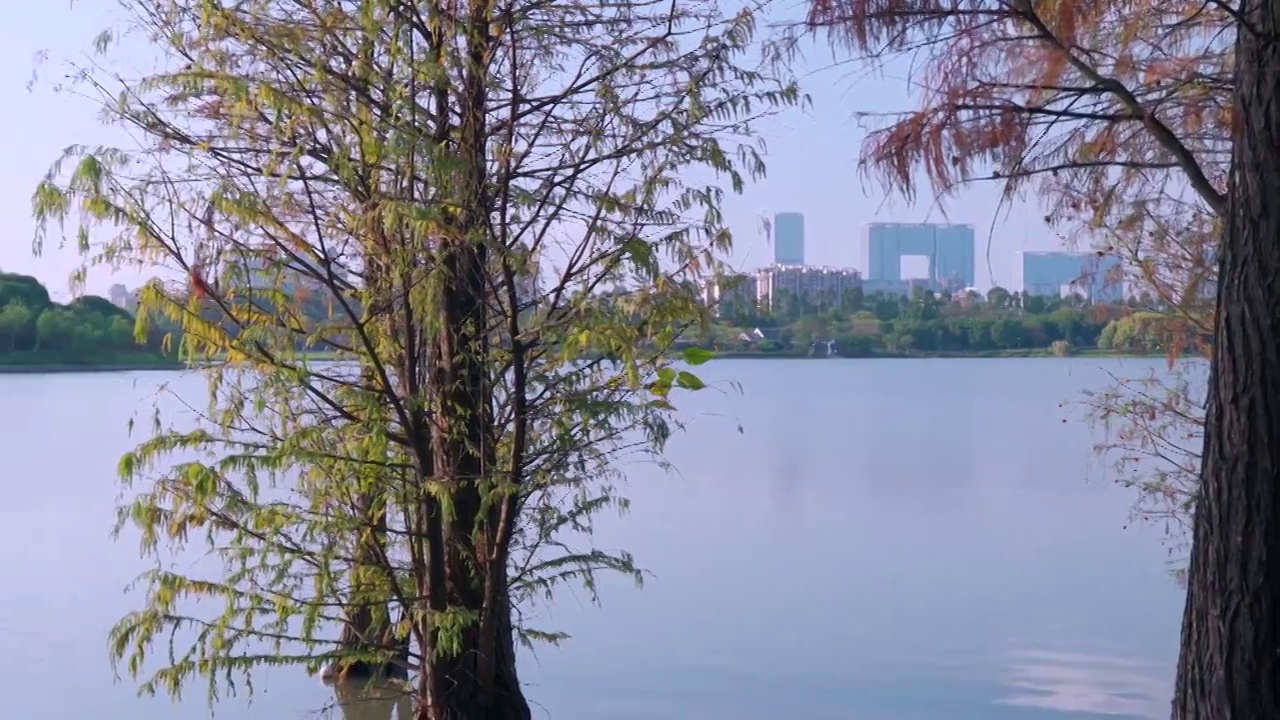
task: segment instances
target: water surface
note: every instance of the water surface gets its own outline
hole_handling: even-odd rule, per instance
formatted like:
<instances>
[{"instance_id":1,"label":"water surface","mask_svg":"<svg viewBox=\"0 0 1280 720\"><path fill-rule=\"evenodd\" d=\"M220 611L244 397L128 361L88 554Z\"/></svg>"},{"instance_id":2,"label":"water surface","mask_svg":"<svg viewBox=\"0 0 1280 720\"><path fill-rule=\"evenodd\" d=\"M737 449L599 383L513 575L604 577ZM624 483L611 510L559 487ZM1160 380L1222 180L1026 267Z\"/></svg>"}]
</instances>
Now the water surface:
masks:
<instances>
[{"instance_id":1,"label":"water surface","mask_svg":"<svg viewBox=\"0 0 1280 720\"><path fill-rule=\"evenodd\" d=\"M599 545L631 550L651 574L641 592L621 580L605 584L602 608L573 591L535 612L538 625L574 634L563 647L541 649L520 667L539 716L565 720L761 720L778 718L896 720L1067 720L1102 717L1166 717L1182 596L1168 576L1156 530L1127 526L1130 495L1091 474L1091 432L1063 402L1107 381L1106 371L1135 374L1150 364L1137 361L1028 359L1024 360L716 361L700 369L715 389L681 400L690 430L672 442L669 454L682 473L669 477L644 464L627 466L631 514L602 522ZM188 374L153 372L69 375L0 375L6 413L0 445L6 503L0 504L0 686L6 717L56 720L206 717L202 687L176 707L166 699L137 699L128 684L115 684L106 659L106 629L134 603L121 589L143 567L132 544L110 542L117 457L130 446L125 423L134 410L146 410L162 384L197 403L203 399L201 380ZM295 671L264 674L252 703L232 699L217 706L218 718L295 720L333 705L333 693Z\"/></svg>"}]
</instances>

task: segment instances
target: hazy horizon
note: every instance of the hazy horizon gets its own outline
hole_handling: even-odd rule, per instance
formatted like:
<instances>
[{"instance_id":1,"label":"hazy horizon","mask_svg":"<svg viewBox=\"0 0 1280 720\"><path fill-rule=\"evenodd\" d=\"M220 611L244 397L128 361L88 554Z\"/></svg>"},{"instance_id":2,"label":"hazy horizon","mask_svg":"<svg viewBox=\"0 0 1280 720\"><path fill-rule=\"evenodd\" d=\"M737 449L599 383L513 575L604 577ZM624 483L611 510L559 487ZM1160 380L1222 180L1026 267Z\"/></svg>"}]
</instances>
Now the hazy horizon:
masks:
<instances>
[{"instance_id":1,"label":"hazy horizon","mask_svg":"<svg viewBox=\"0 0 1280 720\"><path fill-rule=\"evenodd\" d=\"M724 213L736 239L732 262L743 270L770 264L773 252L760 229L760 218L787 211L804 213L806 263L857 268L860 227L867 222L948 222L975 226L976 285L981 288L1012 282L1015 251L1069 249L1045 223L1035 202L1017 202L1001 207L999 186L980 183L937 207L928 191L914 205L869 186L856 167L864 133L857 115L903 110L915 106L904 78L870 76L853 68L830 68L833 56L823 41L810 44L794 69L813 104L808 111L788 111L760 126L767 145L768 178L725 200ZM68 299L68 278L80 261L74 249L47 248L43 258L33 258L30 246L35 227L29 202L36 185L65 147L75 144L128 144L124 132L101 125L94 102L54 90L71 61L86 62L95 36L110 25L111 15L92 3L24 5L0 31L3 89L18 108L0 119L0 133L19 139L0 187L0 214L9 241L0 245L0 270L34 275L49 286L56 298ZM101 267L88 275L86 291L103 296L116 281L132 288L146 279L146 272L109 273ZM796 16L802 3L775 3L773 20ZM140 64L139 58L126 54L128 62Z\"/></svg>"}]
</instances>

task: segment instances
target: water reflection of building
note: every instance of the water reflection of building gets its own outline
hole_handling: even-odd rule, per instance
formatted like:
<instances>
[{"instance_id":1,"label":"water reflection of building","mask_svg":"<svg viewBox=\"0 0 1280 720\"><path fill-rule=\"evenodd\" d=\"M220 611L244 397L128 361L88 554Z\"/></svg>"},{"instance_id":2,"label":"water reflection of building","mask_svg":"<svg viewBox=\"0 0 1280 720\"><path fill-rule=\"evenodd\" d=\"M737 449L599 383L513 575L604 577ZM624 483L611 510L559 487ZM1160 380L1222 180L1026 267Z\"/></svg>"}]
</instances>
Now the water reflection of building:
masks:
<instances>
[{"instance_id":1,"label":"water reflection of building","mask_svg":"<svg viewBox=\"0 0 1280 720\"><path fill-rule=\"evenodd\" d=\"M1167 717L1172 689L1164 678L1143 663L1128 659L1086 654L1033 651L1024 651L1013 656L1005 682L1008 695L1000 700L1000 704L1070 713L1153 719Z\"/></svg>"}]
</instances>

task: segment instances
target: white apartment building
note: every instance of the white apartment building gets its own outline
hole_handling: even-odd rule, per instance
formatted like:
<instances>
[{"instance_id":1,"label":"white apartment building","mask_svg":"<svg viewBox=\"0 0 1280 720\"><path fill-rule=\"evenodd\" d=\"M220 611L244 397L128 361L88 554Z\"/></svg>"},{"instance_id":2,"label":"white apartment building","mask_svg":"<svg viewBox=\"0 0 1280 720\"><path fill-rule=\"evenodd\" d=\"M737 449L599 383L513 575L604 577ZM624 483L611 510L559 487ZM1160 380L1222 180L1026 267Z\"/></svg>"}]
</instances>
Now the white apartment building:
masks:
<instances>
[{"instance_id":1,"label":"white apartment building","mask_svg":"<svg viewBox=\"0 0 1280 720\"><path fill-rule=\"evenodd\" d=\"M756 277L756 294L758 306L772 310L781 290L798 297L817 304L837 304L845 292L861 287L861 274L856 269L819 266L787 265L775 265L758 270Z\"/></svg>"},{"instance_id":2,"label":"white apartment building","mask_svg":"<svg viewBox=\"0 0 1280 720\"><path fill-rule=\"evenodd\" d=\"M757 311L757 276L753 274L734 274L723 277L704 280L702 290L702 301L712 309L717 317L727 317L746 311Z\"/></svg>"}]
</instances>

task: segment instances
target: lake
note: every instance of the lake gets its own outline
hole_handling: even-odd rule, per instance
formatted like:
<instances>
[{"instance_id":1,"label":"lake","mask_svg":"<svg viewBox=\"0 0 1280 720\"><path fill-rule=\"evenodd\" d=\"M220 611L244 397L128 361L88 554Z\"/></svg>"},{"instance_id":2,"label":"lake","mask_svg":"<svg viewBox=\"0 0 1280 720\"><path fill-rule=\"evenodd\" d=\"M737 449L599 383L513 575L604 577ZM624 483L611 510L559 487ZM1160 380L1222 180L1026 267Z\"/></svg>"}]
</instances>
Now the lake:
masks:
<instances>
[{"instance_id":1,"label":"lake","mask_svg":"<svg viewBox=\"0 0 1280 720\"><path fill-rule=\"evenodd\" d=\"M541 648L520 666L536 716L564 720L774 720L778 718L894 720L1068 720L1101 717L1167 717L1182 604L1157 528L1129 525L1130 492L1104 483L1090 449L1095 434L1066 403L1108 382L1107 373L1138 374L1161 361L1078 359L722 361L699 368L714 390L681 399L689 430L671 442L669 456L682 472L670 477L642 463L628 467L631 513L602 521L598 545L631 550L651 574L642 591L621 580L605 584L601 607L570 591L536 614L536 625L573 634L564 646ZM122 589L143 567L131 542L111 543L117 458L131 445L125 424L131 413L146 410L162 383L198 404L204 400L202 379L188 373L0 375L5 413L0 443L6 501L0 507L0 691L4 716L26 720L121 720L208 717L202 686L175 707L167 698L139 699L128 682L116 684L107 661L106 634L111 624L135 603ZM333 692L298 670L263 675L253 698L222 701L216 716L233 720L291 720L325 713Z\"/></svg>"}]
</instances>

